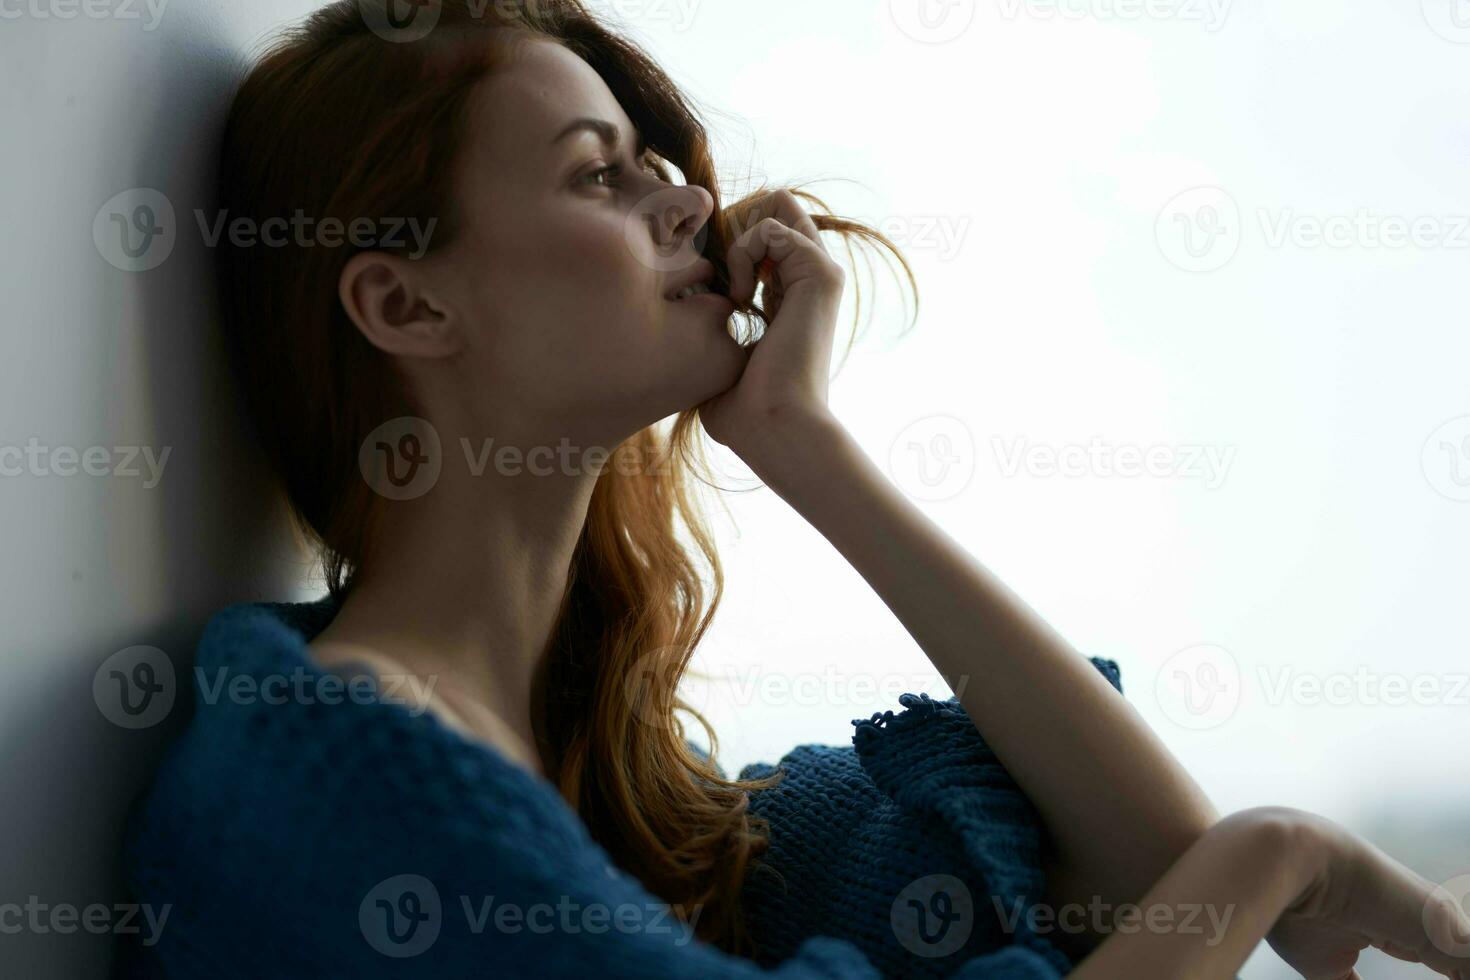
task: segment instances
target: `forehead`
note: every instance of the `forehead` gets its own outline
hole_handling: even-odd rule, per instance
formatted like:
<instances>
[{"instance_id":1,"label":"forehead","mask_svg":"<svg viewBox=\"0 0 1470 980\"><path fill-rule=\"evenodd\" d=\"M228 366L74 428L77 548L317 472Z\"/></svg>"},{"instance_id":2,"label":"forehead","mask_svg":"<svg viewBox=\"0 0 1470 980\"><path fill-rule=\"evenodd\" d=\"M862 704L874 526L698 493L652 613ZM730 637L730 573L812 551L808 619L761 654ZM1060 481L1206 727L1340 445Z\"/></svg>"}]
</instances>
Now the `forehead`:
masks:
<instances>
[{"instance_id":1,"label":"forehead","mask_svg":"<svg viewBox=\"0 0 1470 980\"><path fill-rule=\"evenodd\" d=\"M608 120L627 133L634 129L623 109L600 76L586 61L560 44L547 39L515 35L502 45L496 68L480 82L470 100L471 139L481 160L523 161L533 168L544 165L558 153L565 153L565 145L552 146L552 141L571 120L586 116Z\"/></svg>"}]
</instances>

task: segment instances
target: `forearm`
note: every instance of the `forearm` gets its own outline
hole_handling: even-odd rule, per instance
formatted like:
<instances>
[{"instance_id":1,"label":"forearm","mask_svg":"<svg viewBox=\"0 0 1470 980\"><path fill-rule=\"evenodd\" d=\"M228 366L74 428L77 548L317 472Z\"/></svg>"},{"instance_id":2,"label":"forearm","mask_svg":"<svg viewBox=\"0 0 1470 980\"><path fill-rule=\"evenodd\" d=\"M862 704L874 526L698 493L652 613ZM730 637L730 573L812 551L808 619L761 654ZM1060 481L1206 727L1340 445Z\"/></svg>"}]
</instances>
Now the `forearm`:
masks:
<instances>
[{"instance_id":1,"label":"forearm","mask_svg":"<svg viewBox=\"0 0 1470 980\"><path fill-rule=\"evenodd\" d=\"M1188 977L1194 980L1233 980L1237 971L1311 879L1313 867L1308 849L1301 846L1291 826L1247 810L1222 820L1200 837L1138 903L1139 909L1068 975L1069 980L1133 980L1140 977Z\"/></svg>"},{"instance_id":2,"label":"forearm","mask_svg":"<svg viewBox=\"0 0 1470 980\"><path fill-rule=\"evenodd\" d=\"M1077 870L1077 880L1095 884L1097 897L1112 902L1136 901L1218 817L1208 799L1128 702L1083 657L986 568L950 538L894 487L839 423L822 417L769 426L761 451L746 456L756 473L828 539L877 592L956 692L963 707L1036 808L1061 859Z\"/></svg>"}]
</instances>

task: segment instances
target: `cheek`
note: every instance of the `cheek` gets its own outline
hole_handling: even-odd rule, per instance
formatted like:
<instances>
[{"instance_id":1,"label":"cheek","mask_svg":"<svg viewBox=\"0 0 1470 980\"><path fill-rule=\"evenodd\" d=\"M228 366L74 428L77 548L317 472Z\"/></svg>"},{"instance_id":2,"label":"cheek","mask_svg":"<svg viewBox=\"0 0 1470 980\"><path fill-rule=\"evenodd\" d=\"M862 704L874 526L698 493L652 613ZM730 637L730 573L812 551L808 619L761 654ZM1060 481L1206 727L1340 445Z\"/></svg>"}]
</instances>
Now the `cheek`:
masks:
<instances>
[{"instance_id":1,"label":"cheek","mask_svg":"<svg viewBox=\"0 0 1470 980\"><path fill-rule=\"evenodd\" d=\"M516 310L546 327L595 328L623 333L628 324L642 322L659 313L661 276L653 256L640 256L628 240L621 220L590 220L584 215L577 215L580 220L554 224L542 223L534 235L510 236L496 249L504 259L495 263L491 275L502 297L515 297Z\"/></svg>"},{"instance_id":2,"label":"cheek","mask_svg":"<svg viewBox=\"0 0 1470 980\"><path fill-rule=\"evenodd\" d=\"M661 285L679 270L663 271L650 234L644 242L610 209L589 208L551 218L544 211L534 216L519 208L514 218L505 213L492 242L486 243L472 283L495 336L489 352L502 367L512 365L511 374L553 387L573 401L591 400L612 409L617 401L651 397L679 379L685 384L727 360L733 343L715 328L695 331L661 296ZM504 233L509 228L527 229L522 233ZM638 245L647 246L647 254L638 253Z\"/></svg>"},{"instance_id":3,"label":"cheek","mask_svg":"<svg viewBox=\"0 0 1470 980\"><path fill-rule=\"evenodd\" d=\"M605 315L613 313L615 309L646 310L651 299L656 299L660 277L651 257L641 256L636 250L623 221L603 218L599 220L584 220L559 230L545 256L549 265L559 268L566 278L564 285L582 295L613 306L603 306L597 311Z\"/></svg>"},{"instance_id":4,"label":"cheek","mask_svg":"<svg viewBox=\"0 0 1470 980\"><path fill-rule=\"evenodd\" d=\"M576 227L542 227L534 238L508 239L509 253L486 278L484 293L492 318L502 325L516 364L545 379L585 390L598 388L596 377L615 387L628 385L653 364L665 304L659 294L659 275L639 260L625 242L621 226L583 221Z\"/></svg>"},{"instance_id":5,"label":"cheek","mask_svg":"<svg viewBox=\"0 0 1470 980\"><path fill-rule=\"evenodd\" d=\"M628 240L622 221L589 219L586 215L577 215L581 220L553 229L542 244L543 273L536 279L541 280L551 270L542 299L545 316L556 321L545 325L549 334L559 336L564 354L573 351L593 367L626 378L649 366L667 313L661 294L662 275L644 258L639 256Z\"/></svg>"}]
</instances>

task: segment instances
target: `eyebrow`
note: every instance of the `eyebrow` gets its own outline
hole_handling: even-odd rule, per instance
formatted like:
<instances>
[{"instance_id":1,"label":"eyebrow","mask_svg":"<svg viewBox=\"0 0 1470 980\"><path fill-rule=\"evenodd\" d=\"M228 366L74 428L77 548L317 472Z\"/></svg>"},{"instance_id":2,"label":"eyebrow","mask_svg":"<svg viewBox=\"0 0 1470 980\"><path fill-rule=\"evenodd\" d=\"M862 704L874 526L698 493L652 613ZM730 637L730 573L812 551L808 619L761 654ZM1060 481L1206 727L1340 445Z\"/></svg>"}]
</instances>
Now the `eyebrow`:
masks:
<instances>
[{"instance_id":1,"label":"eyebrow","mask_svg":"<svg viewBox=\"0 0 1470 980\"><path fill-rule=\"evenodd\" d=\"M590 131L597 135L604 144L615 148L621 144L621 134L617 126L607 121L588 117L575 119L550 142L554 145L574 133L582 131ZM639 132L634 156L641 156L648 148L646 141Z\"/></svg>"}]
</instances>

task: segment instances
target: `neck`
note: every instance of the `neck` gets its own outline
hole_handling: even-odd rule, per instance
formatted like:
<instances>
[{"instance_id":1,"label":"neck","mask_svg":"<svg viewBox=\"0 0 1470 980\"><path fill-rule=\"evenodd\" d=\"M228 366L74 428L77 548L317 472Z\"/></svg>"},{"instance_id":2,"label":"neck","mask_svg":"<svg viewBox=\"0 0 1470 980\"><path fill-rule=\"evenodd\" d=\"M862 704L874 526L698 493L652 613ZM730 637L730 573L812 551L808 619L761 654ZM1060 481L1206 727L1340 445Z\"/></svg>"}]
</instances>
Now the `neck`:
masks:
<instances>
[{"instance_id":1,"label":"neck","mask_svg":"<svg viewBox=\"0 0 1470 980\"><path fill-rule=\"evenodd\" d=\"M478 475L471 471L461 444L445 436L443 472L430 491L412 500L384 500L371 554L323 638L371 646L415 671L432 673L493 712L539 757L537 692L576 546L586 520L596 474L549 467L550 475L534 475L527 466L514 475L497 472L493 457Z\"/></svg>"}]
</instances>

